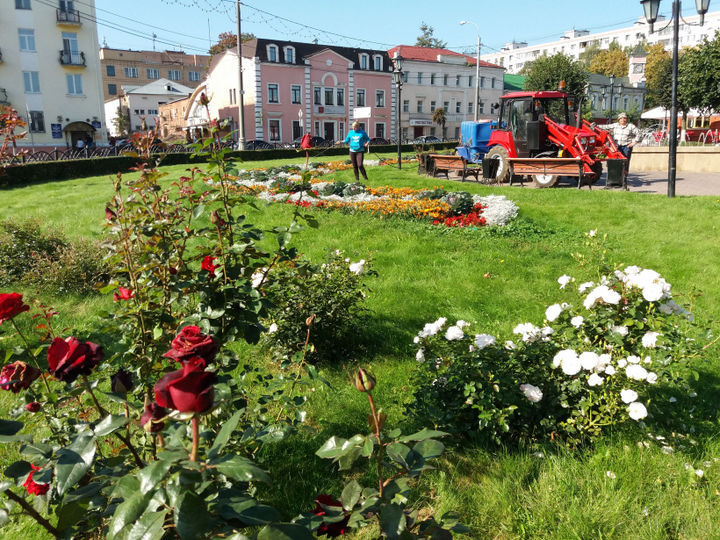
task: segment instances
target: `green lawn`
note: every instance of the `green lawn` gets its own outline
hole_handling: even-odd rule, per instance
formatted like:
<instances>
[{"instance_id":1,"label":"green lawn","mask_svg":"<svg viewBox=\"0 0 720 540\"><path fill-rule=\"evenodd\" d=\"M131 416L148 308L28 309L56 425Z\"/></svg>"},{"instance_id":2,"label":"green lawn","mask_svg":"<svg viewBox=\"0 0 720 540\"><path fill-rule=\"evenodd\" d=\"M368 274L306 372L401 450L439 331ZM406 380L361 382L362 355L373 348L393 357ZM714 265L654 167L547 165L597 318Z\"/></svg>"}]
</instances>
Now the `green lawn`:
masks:
<instances>
[{"instance_id":1,"label":"green lawn","mask_svg":"<svg viewBox=\"0 0 720 540\"><path fill-rule=\"evenodd\" d=\"M402 410L411 397L410 376L415 364L411 340L424 323L442 316L476 322L479 330L510 340L513 326L526 321L541 323L546 306L561 299L556 279L563 274L581 276L571 254L584 249L585 233L592 228L608 236L609 260L658 270L672 285L675 296L702 291L693 309L699 337L702 329L720 330L720 278L716 269L720 254L718 241L720 205L713 197L667 197L627 192L563 188L544 190L516 187L486 187L474 183L417 176L415 165L404 165L402 171L390 166L369 168L370 184L418 187L439 186L481 194L503 194L521 208L517 222L506 229L453 230L411 221L315 211L320 226L294 237L294 243L308 258L320 261L331 249L344 249L352 260L371 258L378 275L369 281L372 291L367 303L373 314L365 332L372 342L368 355L346 358L346 365L370 364L377 377L376 401L389 413L391 424L403 425ZM720 536L720 470L716 396L720 386L720 355L715 345L695 368L701 374L691 430L695 441L666 455L658 444L638 445L643 436L612 434L593 448L569 453L554 446L513 449L487 448L469 445L455 448L421 486L421 501L440 512L456 510L473 531L472 538L710 538ZM318 429L264 450L259 461L272 472L275 484L267 497L290 517L309 508L316 493L340 491L340 475L313 454L329 434L348 436L366 427L366 401L345 382L341 367L326 366L322 369L334 387L317 386L311 394L310 424ZM37 217L48 227L62 229L69 237L102 238L105 206L113 191L110 177L95 177L2 190L0 219ZM107 298L52 297L46 294L42 299L60 308L62 326L92 329L93 316L112 302ZM266 228L290 221L291 206L258 204L258 209L247 208L248 220ZM42 538L42 533L22 521L7 538ZM186 166L167 167L168 181L183 174ZM239 348L247 358L262 357L252 346ZM332 174L336 180L352 180L352 170ZM240 164L240 168L266 167L269 162ZM4 395L0 407L10 402Z\"/></svg>"}]
</instances>

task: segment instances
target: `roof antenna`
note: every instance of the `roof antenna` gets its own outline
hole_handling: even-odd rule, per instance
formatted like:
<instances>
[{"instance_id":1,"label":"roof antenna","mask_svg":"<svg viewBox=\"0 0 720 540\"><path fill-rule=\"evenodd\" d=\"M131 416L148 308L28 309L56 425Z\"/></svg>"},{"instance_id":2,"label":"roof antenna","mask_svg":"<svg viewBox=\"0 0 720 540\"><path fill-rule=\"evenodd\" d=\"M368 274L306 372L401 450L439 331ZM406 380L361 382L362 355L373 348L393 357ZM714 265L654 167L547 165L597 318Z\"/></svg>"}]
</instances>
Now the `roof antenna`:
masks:
<instances>
[{"instance_id":1,"label":"roof antenna","mask_svg":"<svg viewBox=\"0 0 720 540\"><path fill-rule=\"evenodd\" d=\"M106 42L106 38L107 37L103 36L103 40L102 47L104 48L108 48L107 41Z\"/></svg>"},{"instance_id":2,"label":"roof antenna","mask_svg":"<svg viewBox=\"0 0 720 540\"><path fill-rule=\"evenodd\" d=\"M156 51L155 41L157 37L157 34L155 33L152 34L153 46L153 51Z\"/></svg>"}]
</instances>

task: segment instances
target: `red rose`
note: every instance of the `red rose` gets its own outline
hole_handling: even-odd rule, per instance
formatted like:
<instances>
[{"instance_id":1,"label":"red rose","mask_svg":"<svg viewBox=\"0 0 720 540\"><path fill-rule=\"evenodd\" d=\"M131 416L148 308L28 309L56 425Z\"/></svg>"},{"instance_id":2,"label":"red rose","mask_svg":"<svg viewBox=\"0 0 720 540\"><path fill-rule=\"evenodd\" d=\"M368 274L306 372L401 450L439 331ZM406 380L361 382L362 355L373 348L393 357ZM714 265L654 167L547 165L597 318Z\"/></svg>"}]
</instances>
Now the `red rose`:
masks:
<instances>
[{"instance_id":1,"label":"red rose","mask_svg":"<svg viewBox=\"0 0 720 540\"><path fill-rule=\"evenodd\" d=\"M116 393L120 394L124 394L133 390L134 386L131 374L127 371L121 368L120 368L117 373L111 376L111 390Z\"/></svg>"},{"instance_id":2,"label":"red rose","mask_svg":"<svg viewBox=\"0 0 720 540\"><path fill-rule=\"evenodd\" d=\"M23 485L27 490L29 494L36 495L44 495L49 490L50 486L49 484L41 484L37 483L33 480L33 476L34 472L39 471L41 468L31 464L32 470L28 475L27 479Z\"/></svg>"},{"instance_id":3,"label":"red rose","mask_svg":"<svg viewBox=\"0 0 720 540\"><path fill-rule=\"evenodd\" d=\"M200 358L192 358L183 365L183 369L166 374L154 385L155 399L159 406L173 409L183 412L195 412L202 413L212 408L214 397L214 385L216 381L216 377L214 373L203 371L204 361Z\"/></svg>"},{"instance_id":4,"label":"red rose","mask_svg":"<svg viewBox=\"0 0 720 540\"><path fill-rule=\"evenodd\" d=\"M16 293L4 293L0 295L0 325L4 322L12 319L21 312L27 311L30 309L28 305L24 304L22 300L22 294Z\"/></svg>"},{"instance_id":5,"label":"red rose","mask_svg":"<svg viewBox=\"0 0 720 540\"><path fill-rule=\"evenodd\" d=\"M7 390L17 393L22 389L28 389L32 382L41 375L41 371L20 361L16 361L3 367L0 373L0 389Z\"/></svg>"},{"instance_id":6,"label":"red rose","mask_svg":"<svg viewBox=\"0 0 720 540\"><path fill-rule=\"evenodd\" d=\"M215 270L218 266L213 264L215 257L208 255L203 258L201 265L201 269L206 271L210 273L210 274L214 274Z\"/></svg>"},{"instance_id":7,"label":"red rose","mask_svg":"<svg viewBox=\"0 0 720 540\"><path fill-rule=\"evenodd\" d=\"M318 527L316 534L320 536L324 535L330 537L335 537L340 536L348 532L347 525L350 516L346 514L345 518L341 521L333 523L324 523ZM330 495L322 494L315 499L316 507L313 511L313 514L320 516L326 516L326 510L322 506L331 507L338 507L339 512L343 512L342 504L334 499Z\"/></svg>"},{"instance_id":8,"label":"red rose","mask_svg":"<svg viewBox=\"0 0 720 540\"><path fill-rule=\"evenodd\" d=\"M111 222L115 221L117 217L116 213L108 206L106 206L105 210L106 220Z\"/></svg>"},{"instance_id":9,"label":"red rose","mask_svg":"<svg viewBox=\"0 0 720 540\"><path fill-rule=\"evenodd\" d=\"M185 326L172 342L171 349L162 356L179 361L184 362L193 357L198 356L202 358L207 363L212 362L216 356L219 346L216 340L212 337L201 332L199 326Z\"/></svg>"},{"instance_id":10,"label":"red rose","mask_svg":"<svg viewBox=\"0 0 720 540\"><path fill-rule=\"evenodd\" d=\"M49 370L57 379L68 383L72 382L80 375L87 375L96 367L103 358L103 351L101 346L91 342L82 343L74 337L68 337L67 339L55 338L48 349L47 355Z\"/></svg>"},{"instance_id":11,"label":"red rose","mask_svg":"<svg viewBox=\"0 0 720 540\"><path fill-rule=\"evenodd\" d=\"M35 413L39 412L42 409L42 405L38 402L30 402L32 403L28 403L25 407L28 412Z\"/></svg>"},{"instance_id":12,"label":"red rose","mask_svg":"<svg viewBox=\"0 0 720 540\"><path fill-rule=\"evenodd\" d=\"M140 423L146 431L153 433L157 433L163 430L165 426L165 422L161 420L167 415L166 409L155 403L150 403L145 406L144 412L141 416Z\"/></svg>"},{"instance_id":13,"label":"red rose","mask_svg":"<svg viewBox=\"0 0 720 540\"><path fill-rule=\"evenodd\" d=\"M128 300L135 296L132 290L122 287L118 287L118 292L113 293L113 300L116 302L122 300Z\"/></svg>"}]
</instances>

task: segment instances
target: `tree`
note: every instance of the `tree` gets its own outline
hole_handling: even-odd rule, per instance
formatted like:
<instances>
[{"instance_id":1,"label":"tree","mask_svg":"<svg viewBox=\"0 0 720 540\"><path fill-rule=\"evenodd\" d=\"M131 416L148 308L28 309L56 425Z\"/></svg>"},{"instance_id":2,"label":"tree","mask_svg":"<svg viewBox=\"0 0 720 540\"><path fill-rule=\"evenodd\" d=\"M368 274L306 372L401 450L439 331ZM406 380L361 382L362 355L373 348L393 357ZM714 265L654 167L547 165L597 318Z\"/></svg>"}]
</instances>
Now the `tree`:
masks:
<instances>
[{"instance_id":1,"label":"tree","mask_svg":"<svg viewBox=\"0 0 720 540\"><path fill-rule=\"evenodd\" d=\"M669 101L669 97L665 100L663 96L667 94L669 96L669 88L667 85L667 76L671 68L671 58L669 54L662 43L656 43L646 49L647 57L645 68L645 75L647 92L645 101L647 108L663 105L664 102Z\"/></svg>"},{"instance_id":2,"label":"tree","mask_svg":"<svg viewBox=\"0 0 720 540\"><path fill-rule=\"evenodd\" d=\"M590 72L601 74L605 76L626 77L628 74L629 59L627 54L616 42L612 42L607 50L603 50L596 54L588 66Z\"/></svg>"},{"instance_id":3,"label":"tree","mask_svg":"<svg viewBox=\"0 0 720 540\"><path fill-rule=\"evenodd\" d=\"M223 32L218 35L218 42L209 49L209 54L213 56L226 50L234 48L237 46L237 35L232 32ZM242 43L246 42L255 38L254 34L250 33L242 33Z\"/></svg>"},{"instance_id":4,"label":"tree","mask_svg":"<svg viewBox=\"0 0 720 540\"><path fill-rule=\"evenodd\" d=\"M551 56L541 56L532 62L526 64L521 73L526 76L524 87L526 91L557 90L560 81L565 81L567 93L576 96L583 96L589 75L583 64L562 53Z\"/></svg>"},{"instance_id":5,"label":"tree","mask_svg":"<svg viewBox=\"0 0 720 540\"><path fill-rule=\"evenodd\" d=\"M445 133L446 117L446 113L444 108L437 108L433 113L432 118L433 122L440 127L442 136L444 137Z\"/></svg>"},{"instance_id":6,"label":"tree","mask_svg":"<svg viewBox=\"0 0 720 540\"><path fill-rule=\"evenodd\" d=\"M418 37L415 45L420 47L437 48L444 48L447 46L447 42L438 39L434 37L434 28L428 25L424 22L422 22L420 29L422 33Z\"/></svg>"},{"instance_id":7,"label":"tree","mask_svg":"<svg viewBox=\"0 0 720 540\"><path fill-rule=\"evenodd\" d=\"M124 108L122 105L119 105L116 112L116 117L112 121L116 131L123 136L128 134L130 130L130 126L129 109Z\"/></svg>"},{"instance_id":8,"label":"tree","mask_svg":"<svg viewBox=\"0 0 720 540\"><path fill-rule=\"evenodd\" d=\"M594 58L603 50L598 43L592 43L585 48L579 55L579 61L587 68L589 68Z\"/></svg>"},{"instance_id":9,"label":"tree","mask_svg":"<svg viewBox=\"0 0 720 540\"><path fill-rule=\"evenodd\" d=\"M707 39L699 46L684 50L680 60L679 71L679 82L678 93L683 103L688 109L692 107L697 108L707 113L711 110L720 110L720 32L716 32L714 39L708 41Z\"/></svg>"}]
</instances>

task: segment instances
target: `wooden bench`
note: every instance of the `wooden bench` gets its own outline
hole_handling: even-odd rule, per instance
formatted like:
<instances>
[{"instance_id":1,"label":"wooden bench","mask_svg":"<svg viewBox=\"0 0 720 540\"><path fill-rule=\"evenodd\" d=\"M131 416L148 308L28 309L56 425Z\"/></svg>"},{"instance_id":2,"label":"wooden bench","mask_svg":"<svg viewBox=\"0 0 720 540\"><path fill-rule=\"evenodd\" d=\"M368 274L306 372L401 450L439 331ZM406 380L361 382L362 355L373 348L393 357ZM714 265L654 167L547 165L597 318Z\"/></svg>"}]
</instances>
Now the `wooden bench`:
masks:
<instances>
[{"instance_id":1,"label":"wooden bench","mask_svg":"<svg viewBox=\"0 0 720 540\"><path fill-rule=\"evenodd\" d=\"M448 171L459 171L463 182L468 175L474 176L477 182L481 168L477 166L469 166L466 160L461 157L456 155L434 154L427 155L427 171L434 177L439 173L444 173L449 179Z\"/></svg>"}]
</instances>

